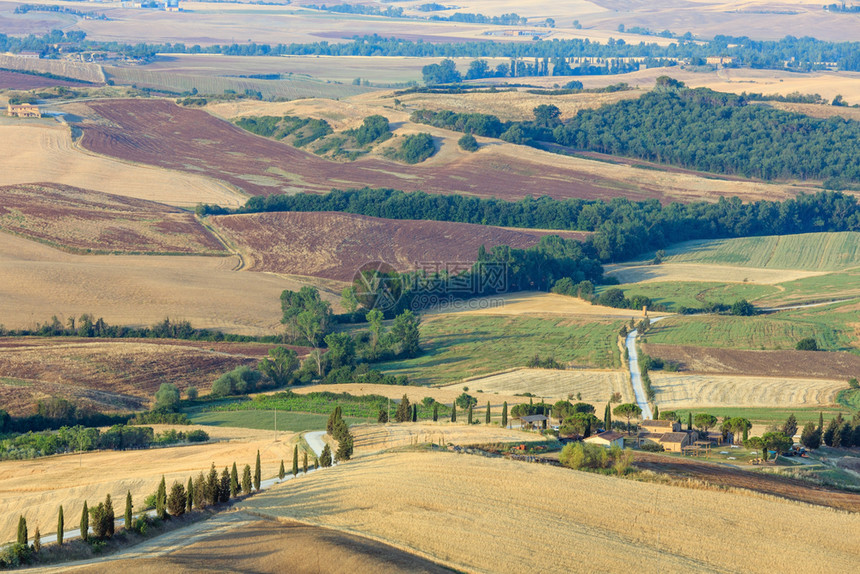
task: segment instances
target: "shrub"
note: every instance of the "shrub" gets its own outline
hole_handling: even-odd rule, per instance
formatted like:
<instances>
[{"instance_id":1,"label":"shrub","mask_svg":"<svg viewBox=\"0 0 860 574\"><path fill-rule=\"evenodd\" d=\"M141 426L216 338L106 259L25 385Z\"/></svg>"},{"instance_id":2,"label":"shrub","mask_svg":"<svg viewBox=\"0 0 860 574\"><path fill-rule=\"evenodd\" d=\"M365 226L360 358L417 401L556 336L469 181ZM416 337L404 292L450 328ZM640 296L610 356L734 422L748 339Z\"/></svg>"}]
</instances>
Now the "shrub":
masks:
<instances>
[{"instance_id":1,"label":"shrub","mask_svg":"<svg viewBox=\"0 0 860 574\"><path fill-rule=\"evenodd\" d=\"M471 134L466 133L457 141L460 148L466 151L473 152L477 151L479 147L476 138Z\"/></svg>"},{"instance_id":2,"label":"shrub","mask_svg":"<svg viewBox=\"0 0 860 574\"><path fill-rule=\"evenodd\" d=\"M466 409L477 404L477 399L470 395L464 392L456 398L456 405L465 410Z\"/></svg>"},{"instance_id":3,"label":"shrub","mask_svg":"<svg viewBox=\"0 0 860 574\"><path fill-rule=\"evenodd\" d=\"M797 342L795 349L805 351L815 351L819 350L816 340L813 338L804 338Z\"/></svg>"},{"instance_id":4,"label":"shrub","mask_svg":"<svg viewBox=\"0 0 860 574\"><path fill-rule=\"evenodd\" d=\"M197 442L205 442L209 440L209 434L202 430L198 429L188 432L186 436L187 441L192 443Z\"/></svg>"},{"instance_id":5,"label":"shrub","mask_svg":"<svg viewBox=\"0 0 860 574\"><path fill-rule=\"evenodd\" d=\"M414 164L422 162L436 153L436 147L432 137L429 133L420 133L406 136L397 155L399 159L409 164Z\"/></svg>"}]
</instances>

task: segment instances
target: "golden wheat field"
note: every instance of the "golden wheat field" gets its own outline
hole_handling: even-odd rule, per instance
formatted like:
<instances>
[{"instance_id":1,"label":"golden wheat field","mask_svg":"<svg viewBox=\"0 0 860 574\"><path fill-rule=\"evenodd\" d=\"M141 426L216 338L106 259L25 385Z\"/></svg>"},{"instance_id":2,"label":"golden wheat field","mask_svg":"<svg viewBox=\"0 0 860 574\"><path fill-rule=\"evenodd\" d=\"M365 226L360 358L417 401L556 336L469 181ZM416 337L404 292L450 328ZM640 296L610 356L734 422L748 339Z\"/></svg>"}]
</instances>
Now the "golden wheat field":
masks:
<instances>
[{"instance_id":1,"label":"golden wheat field","mask_svg":"<svg viewBox=\"0 0 860 574\"><path fill-rule=\"evenodd\" d=\"M407 425L397 424L378 424L356 425L350 429L354 437L355 452L359 455L376 453L390 449L430 443L442 446L450 444L465 446L504 443L526 443L543 441L544 437L538 433L485 425L469 425L463 423L437 422L421 422ZM483 418L483 412L476 413L476 419Z\"/></svg>"},{"instance_id":2,"label":"golden wheat field","mask_svg":"<svg viewBox=\"0 0 860 574\"><path fill-rule=\"evenodd\" d=\"M641 311L626 309L619 309L592 304L580 298L544 292L518 292L475 300L460 310L453 308L446 308L439 311L441 313L455 313L478 315L560 315L626 318L634 317L638 319L641 315Z\"/></svg>"},{"instance_id":3,"label":"golden wheat field","mask_svg":"<svg viewBox=\"0 0 860 574\"><path fill-rule=\"evenodd\" d=\"M485 393L497 392L511 395L528 392L549 402L570 399L600 405L605 404L614 393L621 393L623 403L634 399L628 373L624 371L531 369L525 368L488 376L470 379L468 384L473 388L480 389ZM461 388L459 384L451 387Z\"/></svg>"},{"instance_id":4,"label":"golden wheat field","mask_svg":"<svg viewBox=\"0 0 860 574\"><path fill-rule=\"evenodd\" d=\"M663 263L659 265L648 265L612 264L603 266L606 274L616 278L622 283L634 283L678 281L733 282L772 285L825 274L826 272L758 268L723 265L672 263Z\"/></svg>"},{"instance_id":5,"label":"golden wheat field","mask_svg":"<svg viewBox=\"0 0 860 574\"><path fill-rule=\"evenodd\" d=\"M145 497L154 493L163 474L169 487L175 479L187 484L187 479L209 469L213 461L219 472L236 462L240 473L246 463L254 467L256 452L260 451L263 480L276 476L281 459L289 469L296 437L292 434L282 432L276 440L272 432L193 425L189 426L148 425L160 432L170 428L186 432L197 429L205 430L215 442L205 444L133 451L107 451L53 456L20 461L1 461L0 469L0 542L13 539L19 515L24 515L32 532L38 526L43 535L56 532L58 506L63 505L67 528L71 530L76 526L85 499L90 505L103 500L109 492L118 515L123 512L126 493L130 490L136 508L141 509Z\"/></svg>"},{"instance_id":6,"label":"golden wheat field","mask_svg":"<svg viewBox=\"0 0 860 574\"><path fill-rule=\"evenodd\" d=\"M299 290L301 283L269 274L232 271L239 263L236 257L164 256L93 256L68 254L44 245L10 235L4 235L0 244L0 322L7 328L35 328L36 323L45 323L54 315L69 317L90 313L114 325L150 326L168 317L174 320L188 320L196 328L212 328L252 335L266 335L280 332L280 294L285 289Z\"/></svg>"},{"instance_id":7,"label":"golden wheat field","mask_svg":"<svg viewBox=\"0 0 860 574\"><path fill-rule=\"evenodd\" d=\"M73 144L69 128L50 120L22 121L4 117L0 122L0 185L7 185L40 182L50 182L139 199L151 200L175 206L193 207L198 203L212 203L235 207L245 203L246 197L223 183L207 177L124 162L87 152Z\"/></svg>"},{"instance_id":8,"label":"golden wheat field","mask_svg":"<svg viewBox=\"0 0 860 574\"><path fill-rule=\"evenodd\" d=\"M814 407L834 404L837 392L846 388L844 380L801 379L778 377L753 377L729 375L695 374L678 374L650 372L654 391L661 410L665 411L686 408L696 408L705 406L782 407Z\"/></svg>"},{"instance_id":9,"label":"golden wheat field","mask_svg":"<svg viewBox=\"0 0 860 574\"><path fill-rule=\"evenodd\" d=\"M404 452L361 457L327 471L269 491L242 503L241 507L255 512L358 533L469 572L523 572L535 567L535 556L558 571L583 572L611 571L664 572L844 572L852 570L860 558L859 547L845 542L860 531L860 516L782 500L629 481L553 467L450 453ZM691 528L708 535L692 536Z\"/></svg>"}]
</instances>

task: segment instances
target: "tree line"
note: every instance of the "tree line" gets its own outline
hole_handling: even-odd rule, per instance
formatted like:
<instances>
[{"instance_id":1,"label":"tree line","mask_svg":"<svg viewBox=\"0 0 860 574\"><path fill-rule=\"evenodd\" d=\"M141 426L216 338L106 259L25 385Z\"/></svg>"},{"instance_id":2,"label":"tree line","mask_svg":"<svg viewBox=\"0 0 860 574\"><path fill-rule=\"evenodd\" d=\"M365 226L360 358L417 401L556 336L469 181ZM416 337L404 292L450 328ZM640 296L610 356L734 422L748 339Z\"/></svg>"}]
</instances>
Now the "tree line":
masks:
<instances>
[{"instance_id":1,"label":"tree line","mask_svg":"<svg viewBox=\"0 0 860 574\"><path fill-rule=\"evenodd\" d=\"M765 69L786 69L808 71L832 66L845 71L860 71L860 42L830 42L809 37L797 38L789 35L782 39L758 41L745 37L718 35L709 41L697 41L682 36L677 42L664 46L653 43L628 44L624 40L611 38L604 43L581 39L528 42L479 41L449 43L434 43L371 35L355 38L352 42L336 43L327 42L280 44L255 43L201 46L181 43L148 44L144 43L102 42L87 40L84 32L54 30L42 36L17 37L0 34L0 50L9 52L36 51L47 57L59 57L58 43L65 43L64 50L116 52L132 58L151 58L160 53L216 54L244 56L320 55L337 56L376 56L506 58L640 58L685 59L698 62L710 56L733 57L731 65Z\"/></svg>"}]
</instances>

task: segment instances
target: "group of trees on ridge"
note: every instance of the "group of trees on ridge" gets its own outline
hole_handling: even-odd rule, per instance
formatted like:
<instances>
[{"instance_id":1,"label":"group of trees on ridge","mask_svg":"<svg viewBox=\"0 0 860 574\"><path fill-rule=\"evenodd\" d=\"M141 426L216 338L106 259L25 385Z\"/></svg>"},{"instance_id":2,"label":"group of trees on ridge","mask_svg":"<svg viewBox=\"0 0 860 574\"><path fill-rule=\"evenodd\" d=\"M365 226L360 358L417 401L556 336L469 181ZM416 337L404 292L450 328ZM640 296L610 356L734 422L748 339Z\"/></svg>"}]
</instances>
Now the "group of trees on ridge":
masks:
<instances>
[{"instance_id":1,"label":"group of trees on ridge","mask_svg":"<svg viewBox=\"0 0 860 574\"><path fill-rule=\"evenodd\" d=\"M702 171L772 180L778 179L827 180L828 185L860 181L860 122L838 117L821 119L748 102L743 96L718 92L705 88L688 89L680 82L664 76L658 79L658 88L636 99L627 99L595 109L584 109L563 123L558 107L546 104L536 107L534 121L504 122L491 115L442 111L418 110L412 114L411 121L537 147L555 144L571 149L630 157Z\"/></svg>"}]
</instances>

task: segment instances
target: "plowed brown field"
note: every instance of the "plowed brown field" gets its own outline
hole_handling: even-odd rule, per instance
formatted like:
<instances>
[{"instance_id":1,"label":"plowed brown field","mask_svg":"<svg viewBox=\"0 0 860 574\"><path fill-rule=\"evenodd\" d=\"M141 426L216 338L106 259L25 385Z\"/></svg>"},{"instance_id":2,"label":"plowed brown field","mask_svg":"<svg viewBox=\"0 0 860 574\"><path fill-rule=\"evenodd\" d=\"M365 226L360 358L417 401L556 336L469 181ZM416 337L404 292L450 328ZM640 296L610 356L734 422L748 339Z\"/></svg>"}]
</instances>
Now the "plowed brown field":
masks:
<instances>
[{"instance_id":1,"label":"plowed brown field","mask_svg":"<svg viewBox=\"0 0 860 574\"><path fill-rule=\"evenodd\" d=\"M90 83L48 78L48 77L3 70L0 70L0 89L27 90L50 87L83 87L91 85Z\"/></svg>"},{"instance_id":2,"label":"plowed brown field","mask_svg":"<svg viewBox=\"0 0 860 574\"><path fill-rule=\"evenodd\" d=\"M860 371L860 356L845 352L822 352L783 350L759 351L656 344L642 344L643 351L649 355L680 363L683 370L695 373L733 374L752 376L763 376L832 379L846 379L857 376Z\"/></svg>"},{"instance_id":3,"label":"plowed brown field","mask_svg":"<svg viewBox=\"0 0 860 574\"><path fill-rule=\"evenodd\" d=\"M169 253L196 254L225 253L223 246L189 212L154 202L118 196L66 186L45 183L0 187L0 229L73 251L120 253Z\"/></svg>"},{"instance_id":4,"label":"plowed brown field","mask_svg":"<svg viewBox=\"0 0 860 574\"><path fill-rule=\"evenodd\" d=\"M243 252L249 270L321 277L349 282L362 265L382 261L401 271L435 268L440 264L469 266L475 261L481 244L488 249L497 245L525 248L537 244L541 236L551 233L531 230L516 230L461 223L426 221L391 220L344 213L318 212L302 213L290 212L212 217L213 222L226 237ZM559 232L563 236L580 239L586 234Z\"/></svg>"},{"instance_id":5,"label":"plowed brown field","mask_svg":"<svg viewBox=\"0 0 860 574\"><path fill-rule=\"evenodd\" d=\"M102 121L85 120L79 125L83 129L82 146L94 152L126 160L219 178L251 194L264 195L297 191L328 192L332 187L345 188L371 186L434 193L462 193L511 199L523 198L528 195L548 195L559 198L663 197L662 193L642 186L636 187L598 179L584 171L512 158L484 158L481 153L465 156L442 167L429 165L407 166L381 159L370 158L351 163L331 162L273 140L255 136L203 111L182 108L163 100L104 100L86 104Z\"/></svg>"},{"instance_id":6,"label":"plowed brown field","mask_svg":"<svg viewBox=\"0 0 860 574\"><path fill-rule=\"evenodd\" d=\"M247 352L236 342L220 349L217 343L189 343L166 340L146 341L138 340L34 339L0 339L0 407L14 415L31 414L35 401L51 396L62 397L100 411L121 411L147 409L161 383L172 383L182 390L195 385L204 395L218 376L240 365L253 365L269 346L251 345Z\"/></svg>"}]
</instances>

